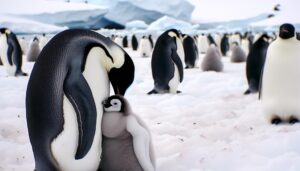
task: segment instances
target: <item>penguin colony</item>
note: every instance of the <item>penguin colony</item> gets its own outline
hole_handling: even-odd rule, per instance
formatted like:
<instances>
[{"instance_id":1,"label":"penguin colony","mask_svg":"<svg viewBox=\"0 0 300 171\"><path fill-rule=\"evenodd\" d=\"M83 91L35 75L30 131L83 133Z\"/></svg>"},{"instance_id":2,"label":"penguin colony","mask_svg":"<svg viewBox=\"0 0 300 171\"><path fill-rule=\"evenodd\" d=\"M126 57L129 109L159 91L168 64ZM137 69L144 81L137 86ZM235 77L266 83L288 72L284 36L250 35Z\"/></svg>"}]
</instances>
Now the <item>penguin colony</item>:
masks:
<instances>
[{"instance_id":1,"label":"penguin colony","mask_svg":"<svg viewBox=\"0 0 300 171\"><path fill-rule=\"evenodd\" d=\"M222 72L224 68L221 58L229 56L232 63L246 62L246 78L248 82L248 88L244 94L259 93L263 111L268 121L273 124L287 123L292 124L298 123L300 118L300 108L297 102L300 98L300 83L297 77L300 73L298 68L300 49L299 35L291 24L283 24L279 30L279 36L270 36L266 34L238 33L231 35L226 33L222 35L218 34L184 35L180 31L173 29L165 31L154 41L151 35L145 35L138 41L137 35L111 35L113 41L95 32L78 29L69 30L59 33L49 41L44 34L40 39L35 37L29 47L24 38L18 40L15 34L7 28L0 29L0 58L9 76L27 76L22 70L22 54L27 56L28 61L36 62L30 77L26 94L26 112L29 136L35 159L35 171L62 170L97 170L108 171L131 170L135 171L150 170L155 170L155 160L150 131L140 117L134 114L127 100L123 97L134 78L134 65L132 60L122 47L126 48L131 47L134 51L138 50L141 57L150 57L154 88L147 94L170 93L177 94L184 77L184 68L195 68L199 67L204 71ZM110 96L109 84L111 84L115 94ZM53 50L63 46L65 50L57 51ZM202 60L199 54L204 54ZM131 40L127 39L131 36Z\"/></svg>"}]
</instances>

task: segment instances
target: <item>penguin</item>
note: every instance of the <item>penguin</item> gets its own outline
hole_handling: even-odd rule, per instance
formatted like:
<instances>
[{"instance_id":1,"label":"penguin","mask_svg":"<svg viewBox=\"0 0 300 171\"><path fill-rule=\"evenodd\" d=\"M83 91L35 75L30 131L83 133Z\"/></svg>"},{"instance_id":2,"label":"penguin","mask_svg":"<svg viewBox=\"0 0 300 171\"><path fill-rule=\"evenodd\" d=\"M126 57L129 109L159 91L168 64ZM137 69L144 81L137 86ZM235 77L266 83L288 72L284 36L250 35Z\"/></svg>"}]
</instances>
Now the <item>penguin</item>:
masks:
<instances>
[{"instance_id":1,"label":"penguin","mask_svg":"<svg viewBox=\"0 0 300 171\"><path fill-rule=\"evenodd\" d=\"M21 47L22 52L23 56L24 54L25 56L28 49L28 44L26 40L25 41L25 37L22 37L18 39L19 43Z\"/></svg>"},{"instance_id":2,"label":"penguin","mask_svg":"<svg viewBox=\"0 0 300 171\"><path fill-rule=\"evenodd\" d=\"M181 40L181 36L177 29L170 29L161 34L157 40L152 54L151 66L152 70L152 74L154 81L154 89L147 94L168 93L181 93L177 90L179 85L183 80L184 73L183 70L183 63L180 56L184 55L179 48L183 48Z\"/></svg>"},{"instance_id":3,"label":"penguin","mask_svg":"<svg viewBox=\"0 0 300 171\"><path fill-rule=\"evenodd\" d=\"M248 38L247 39L247 34L246 36L242 38L241 43L241 47L245 54L247 56L249 52L250 46L250 42Z\"/></svg>"},{"instance_id":4,"label":"penguin","mask_svg":"<svg viewBox=\"0 0 300 171\"><path fill-rule=\"evenodd\" d=\"M207 38L209 43L208 42L209 45L214 44L217 46L217 44L214 39L211 35L212 34L208 34Z\"/></svg>"},{"instance_id":5,"label":"penguin","mask_svg":"<svg viewBox=\"0 0 300 171\"><path fill-rule=\"evenodd\" d=\"M141 57L150 57L151 55L152 50L151 45L151 44L148 37L145 36L144 35L140 41L139 45L138 49L139 47L139 52Z\"/></svg>"},{"instance_id":6,"label":"penguin","mask_svg":"<svg viewBox=\"0 0 300 171\"><path fill-rule=\"evenodd\" d=\"M217 47L213 44L211 44L207 51L206 55L205 56L202 61L201 67L203 71L211 71L222 72L224 67L223 64L221 55Z\"/></svg>"},{"instance_id":7,"label":"penguin","mask_svg":"<svg viewBox=\"0 0 300 171\"><path fill-rule=\"evenodd\" d=\"M35 62L37 60L38 56L39 55L41 50L40 49L40 43L38 38L36 37L34 37L30 45L29 49L27 53L27 61L31 62Z\"/></svg>"},{"instance_id":8,"label":"penguin","mask_svg":"<svg viewBox=\"0 0 300 171\"><path fill-rule=\"evenodd\" d=\"M155 171L155 157L152 144L150 132L143 121L139 117L133 113L129 104L127 100L123 96L117 95L111 96L103 102L104 107L104 111L102 121L102 154L100 166L100 171L119 171L123 170L134 171Z\"/></svg>"},{"instance_id":9,"label":"penguin","mask_svg":"<svg viewBox=\"0 0 300 171\"><path fill-rule=\"evenodd\" d=\"M225 56L227 56L227 54L230 48L229 45L229 40L228 35L229 34L225 33L222 38L221 41L221 47L220 47L222 55Z\"/></svg>"},{"instance_id":10,"label":"penguin","mask_svg":"<svg viewBox=\"0 0 300 171\"><path fill-rule=\"evenodd\" d=\"M269 45L268 38L269 40L269 36L267 34L263 34L252 46L249 52L246 62L246 75L248 83L249 88L245 91L245 95L258 92L261 78L262 71L266 57L267 50Z\"/></svg>"},{"instance_id":11,"label":"penguin","mask_svg":"<svg viewBox=\"0 0 300 171\"><path fill-rule=\"evenodd\" d=\"M48 40L48 38L47 38L45 33L43 33L39 40L39 43L40 49L43 49L46 44L47 44Z\"/></svg>"},{"instance_id":12,"label":"penguin","mask_svg":"<svg viewBox=\"0 0 300 171\"><path fill-rule=\"evenodd\" d=\"M244 62L246 61L246 55L244 51L239 45L237 42L233 42L231 50L232 54L231 52L231 59L230 57L231 62L235 63Z\"/></svg>"},{"instance_id":13,"label":"penguin","mask_svg":"<svg viewBox=\"0 0 300 171\"><path fill-rule=\"evenodd\" d=\"M286 23L280 26L279 31L279 37L275 41L271 43L267 51L267 55L264 67L262 76L262 80L260 88L260 98L262 106L263 111L267 119L273 124L279 124L285 122L292 124L299 122L300 118L300 107L299 103L300 99L300 83L299 79L300 71L299 65L300 61L299 57L300 55L300 42L296 39L295 28L292 24Z\"/></svg>"},{"instance_id":14,"label":"penguin","mask_svg":"<svg viewBox=\"0 0 300 171\"><path fill-rule=\"evenodd\" d=\"M128 48L128 40L127 36L124 36L124 37L122 41L123 48Z\"/></svg>"},{"instance_id":15,"label":"penguin","mask_svg":"<svg viewBox=\"0 0 300 171\"><path fill-rule=\"evenodd\" d=\"M230 39L230 45L234 45L233 44L235 41L239 46L241 43L241 34L238 32L237 32L231 36Z\"/></svg>"},{"instance_id":16,"label":"penguin","mask_svg":"<svg viewBox=\"0 0 300 171\"><path fill-rule=\"evenodd\" d=\"M153 49L154 45L153 38L152 40L152 36L151 33L148 37L151 44L151 49Z\"/></svg>"},{"instance_id":17,"label":"penguin","mask_svg":"<svg viewBox=\"0 0 300 171\"><path fill-rule=\"evenodd\" d=\"M132 48L135 52L138 48L138 43L137 39L135 35L133 35L131 41Z\"/></svg>"},{"instance_id":18,"label":"penguin","mask_svg":"<svg viewBox=\"0 0 300 171\"><path fill-rule=\"evenodd\" d=\"M204 34L201 34L198 38L198 49L199 53L205 54L209 46L207 38Z\"/></svg>"},{"instance_id":19,"label":"penguin","mask_svg":"<svg viewBox=\"0 0 300 171\"><path fill-rule=\"evenodd\" d=\"M297 31L296 36L297 40L299 40L300 42L300 33L298 32Z\"/></svg>"},{"instance_id":20,"label":"penguin","mask_svg":"<svg viewBox=\"0 0 300 171\"><path fill-rule=\"evenodd\" d=\"M27 73L24 73L21 68L22 68L22 50L20 45L15 34L10 30L7 28L0 28L0 54L1 60L8 74L8 76L27 76Z\"/></svg>"},{"instance_id":21,"label":"penguin","mask_svg":"<svg viewBox=\"0 0 300 171\"><path fill-rule=\"evenodd\" d=\"M95 170L99 168L101 157L101 143L102 141L101 122L103 111L102 101L110 95L110 84L115 94L124 95L127 89L134 80L134 65L132 59L122 48L112 41L96 32L83 29L69 29L61 32L53 37L47 44L41 52L33 68L28 84L26 94L26 113L28 132L35 160L35 171L72 170L72 171Z\"/></svg>"},{"instance_id":22,"label":"penguin","mask_svg":"<svg viewBox=\"0 0 300 171\"><path fill-rule=\"evenodd\" d=\"M191 36L187 35L184 35L183 38L183 44L185 56L185 60L186 68L195 68L198 62L199 58L198 53L198 49L196 44L194 40Z\"/></svg>"},{"instance_id":23,"label":"penguin","mask_svg":"<svg viewBox=\"0 0 300 171\"><path fill-rule=\"evenodd\" d=\"M122 47L123 43L123 38L124 37L117 35L114 40L115 43Z\"/></svg>"}]
</instances>

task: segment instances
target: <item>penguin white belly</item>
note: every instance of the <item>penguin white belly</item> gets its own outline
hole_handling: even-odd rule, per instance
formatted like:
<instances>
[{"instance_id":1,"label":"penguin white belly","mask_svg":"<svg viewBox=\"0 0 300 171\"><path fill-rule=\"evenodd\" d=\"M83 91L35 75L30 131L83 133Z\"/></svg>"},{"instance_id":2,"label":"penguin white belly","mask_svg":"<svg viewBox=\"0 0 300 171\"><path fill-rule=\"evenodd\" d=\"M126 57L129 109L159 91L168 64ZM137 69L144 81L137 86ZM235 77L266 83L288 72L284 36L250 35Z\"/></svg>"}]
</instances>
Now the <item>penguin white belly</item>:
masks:
<instances>
[{"instance_id":1,"label":"penguin white belly","mask_svg":"<svg viewBox=\"0 0 300 171\"><path fill-rule=\"evenodd\" d=\"M250 41L246 40L243 39L241 43L241 46L244 51L246 55L247 56L249 52L249 42Z\"/></svg>"},{"instance_id":2,"label":"penguin white belly","mask_svg":"<svg viewBox=\"0 0 300 171\"><path fill-rule=\"evenodd\" d=\"M180 80L179 71L176 65L174 63L174 69L175 67L174 74L174 75L172 79L170 80L168 86L169 84L170 90L169 89L170 93L172 93L176 94L177 92L178 87L180 83Z\"/></svg>"},{"instance_id":3,"label":"penguin white belly","mask_svg":"<svg viewBox=\"0 0 300 171\"><path fill-rule=\"evenodd\" d=\"M265 67L263 75L262 100L262 104L263 110L269 120L273 115L277 115L283 119L287 119L291 116L296 116L300 117L300 70L299 66L300 62L299 54L295 54L295 48L300 49L300 46L296 47L292 44L280 47L274 42L273 46L271 43L268 52Z\"/></svg>"},{"instance_id":4,"label":"penguin white belly","mask_svg":"<svg viewBox=\"0 0 300 171\"><path fill-rule=\"evenodd\" d=\"M140 45L140 55L143 57L150 57L151 55L151 46L149 41L147 40L143 40L142 38Z\"/></svg>"},{"instance_id":5,"label":"penguin white belly","mask_svg":"<svg viewBox=\"0 0 300 171\"><path fill-rule=\"evenodd\" d=\"M100 48L92 48L88 55L83 75L87 81L92 92L96 107L97 113L96 128L93 142L91 147L89 151L84 158L75 161L75 156L77 148L78 142L78 126L76 114L74 109L69 100L64 96L63 104L64 118L64 123L63 130L58 136L51 144L52 153L55 159L60 167L62 171L92 171L97 170L100 163L100 159L102 150L101 145L102 141L101 126L102 113L103 114L102 102L105 98L109 96L109 81L106 69L102 65L99 58L106 56L104 51Z\"/></svg>"},{"instance_id":6,"label":"penguin white belly","mask_svg":"<svg viewBox=\"0 0 300 171\"><path fill-rule=\"evenodd\" d=\"M177 53L181 60L183 67L184 69L185 65L185 60L184 62L185 57L183 45L182 41L178 38L176 38L177 52Z\"/></svg>"},{"instance_id":7,"label":"penguin white belly","mask_svg":"<svg viewBox=\"0 0 300 171\"><path fill-rule=\"evenodd\" d=\"M0 55L3 65L5 69L8 74L8 76L14 76L16 71L16 66L14 65L10 65L8 61L7 53L8 47L7 40L6 36L0 36ZM5 43L2 43L3 42Z\"/></svg>"}]
</instances>

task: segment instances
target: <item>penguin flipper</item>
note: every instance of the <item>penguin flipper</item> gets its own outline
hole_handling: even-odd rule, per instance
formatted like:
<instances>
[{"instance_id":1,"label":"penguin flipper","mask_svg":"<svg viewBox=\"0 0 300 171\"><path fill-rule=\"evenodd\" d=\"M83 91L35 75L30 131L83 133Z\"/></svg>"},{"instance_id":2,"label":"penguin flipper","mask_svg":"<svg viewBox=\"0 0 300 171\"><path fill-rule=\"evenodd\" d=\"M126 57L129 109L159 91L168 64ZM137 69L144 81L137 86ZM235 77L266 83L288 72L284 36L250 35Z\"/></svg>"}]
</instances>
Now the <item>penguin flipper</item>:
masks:
<instances>
[{"instance_id":1,"label":"penguin flipper","mask_svg":"<svg viewBox=\"0 0 300 171\"><path fill-rule=\"evenodd\" d=\"M7 52L7 56L9 64L12 65L13 65L12 56L13 50L13 46L10 44L9 44Z\"/></svg>"},{"instance_id":2,"label":"penguin flipper","mask_svg":"<svg viewBox=\"0 0 300 171\"><path fill-rule=\"evenodd\" d=\"M64 83L64 90L65 94L73 106L77 116L79 134L78 147L76 152L75 159L79 159L84 157L88 152L92 145L94 137L96 126L96 120L97 116L96 107L92 93L87 82L81 73L80 76L73 74L74 75L69 75L66 79ZM73 71L69 73L74 73Z\"/></svg>"},{"instance_id":3,"label":"penguin flipper","mask_svg":"<svg viewBox=\"0 0 300 171\"><path fill-rule=\"evenodd\" d=\"M182 82L183 78L183 65L180 58L177 53L175 49L172 49L171 58L176 65L177 66L180 78L180 82Z\"/></svg>"},{"instance_id":4,"label":"penguin flipper","mask_svg":"<svg viewBox=\"0 0 300 171\"><path fill-rule=\"evenodd\" d=\"M144 170L150 171L154 171L155 169L154 163L152 163L151 154L150 156L151 146L151 138L149 133L145 127L143 127L133 115L129 115L127 118L127 126L126 128L128 132L132 135L133 139L133 145L135 154L139 162L143 169Z\"/></svg>"}]
</instances>

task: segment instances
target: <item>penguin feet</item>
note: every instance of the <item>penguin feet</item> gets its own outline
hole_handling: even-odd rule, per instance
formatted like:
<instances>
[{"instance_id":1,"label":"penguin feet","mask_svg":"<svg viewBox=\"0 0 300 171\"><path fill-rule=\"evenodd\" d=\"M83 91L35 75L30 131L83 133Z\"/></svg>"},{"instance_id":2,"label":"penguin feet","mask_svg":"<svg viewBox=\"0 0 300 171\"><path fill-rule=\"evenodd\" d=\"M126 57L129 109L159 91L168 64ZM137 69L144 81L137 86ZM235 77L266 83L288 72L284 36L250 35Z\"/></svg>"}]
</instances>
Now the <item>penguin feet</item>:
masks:
<instances>
[{"instance_id":1,"label":"penguin feet","mask_svg":"<svg viewBox=\"0 0 300 171\"><path fill-rule=\"evenodd\" d=\"M175 92L178 94L183 93L180 91Z\"/></svg>"},{"instance_id":2,"label":"penguin feet","mask_svg":"<svg viewBox=\"0 0 300 171\"><path fill-rule=\"evenodd\" d=\"M283 122L282 121L279 117L278 117L276 117L271 120L271 124L277 125Z\"/></svg>"},{"instance_id":3,"label":"penguin feet","mask_svg":"<svg viewBox=\"0 0 300 171\"><path fill-rule=\"evenodd\" d=\"M158 94L158 92L154 89L152 90L146 94L150 95L153 94Z\"/></svg>"},{"instance_id":4,"label":"penguin feet","mask_svg":"<svg viewBox=\"0 0 300 171\"><path fill-rule=\"evenodd\" d=\"M15 72L15 76L27 76L28 74L21 71L16 73Z\"/></svg>"},{"instance_id":5,"label":"penguin feet","mask_svg":"<svg viewBox=\"0 0 300 171\"><path fill-rule=\"evenodd\" d=\"M296 118L292 116L289 120L289 124L292 124L299 123L299 119Z\"/></svg>"}]
</instances>

